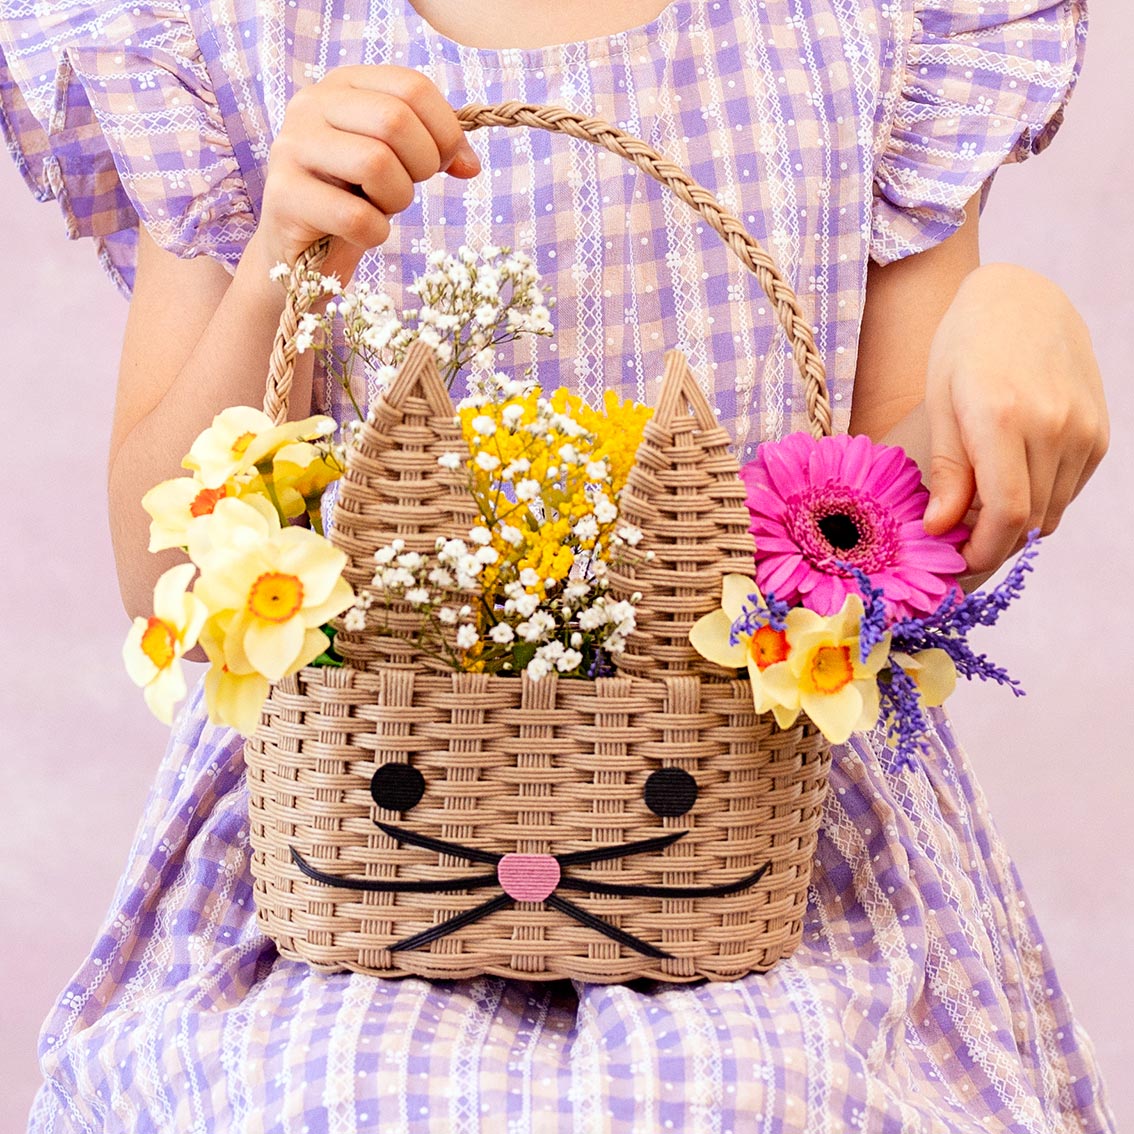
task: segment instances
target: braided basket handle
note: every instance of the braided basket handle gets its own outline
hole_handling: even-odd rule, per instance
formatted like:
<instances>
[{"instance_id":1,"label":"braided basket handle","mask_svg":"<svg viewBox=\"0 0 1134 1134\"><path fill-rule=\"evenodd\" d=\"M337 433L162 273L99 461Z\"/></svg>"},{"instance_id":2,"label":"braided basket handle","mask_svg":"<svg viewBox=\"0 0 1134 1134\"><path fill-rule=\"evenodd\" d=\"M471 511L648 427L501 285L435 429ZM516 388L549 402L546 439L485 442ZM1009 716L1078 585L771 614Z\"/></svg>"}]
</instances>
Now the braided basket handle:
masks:
<instances>
[{"instance_id":1,"label":"braided basket handle","mask_svg":"<svg viewBox=\"0 0 1134 1134\"><path fill-rule=\"evenodd\" d=\"M831 415L824 367L797 296L758 241L746 231L740 221L720 205L713 194L647 144L603 120L579 114L561 107L535 105L512 101L491 105L468 105L456 112L461 125L467 133L485 126L524 126L558 132L598 145L636 165L700 214L756 279L772 305L778 321L790 340L795 364L803 379L805 402L811 433L817 437L831 434ZM325 257L332 238L325 236L311 244L298 258L288 284L288 295L271 353L264 403L265 413L278 423L285 419L296 357L294 341L299 320L313 300L300 294L296 282L305 268L318 269Z\"/></svg>"}]
</instances>

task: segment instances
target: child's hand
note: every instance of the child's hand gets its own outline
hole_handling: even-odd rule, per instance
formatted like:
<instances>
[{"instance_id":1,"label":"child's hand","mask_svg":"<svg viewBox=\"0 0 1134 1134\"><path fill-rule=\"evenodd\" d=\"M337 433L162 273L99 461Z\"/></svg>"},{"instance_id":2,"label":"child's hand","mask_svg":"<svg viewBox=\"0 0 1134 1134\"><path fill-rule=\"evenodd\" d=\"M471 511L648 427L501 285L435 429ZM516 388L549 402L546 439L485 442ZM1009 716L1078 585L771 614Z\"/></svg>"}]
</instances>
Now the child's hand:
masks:
<instances>
[{"instance_id":1,"label":"child's hand","mask_svg":"<svg viewBox=\"0 0 1134 1134\"><path fill-rule=\"evenodd\" d=\"M270 151L261 218L253 239L260 262L269 266L282 260L293 266L300 252L326 233L335 237L320 271L336 275L346 285L365 251L386 241L390 231L389 216L406 209L414 199L414 183L426 180L441 170L465 179L479 173L480 165L452 109L435 85L422 74L402 66L352 65L332 69L322 80L297 91L286 107L283 123Z\"/></svg>"},{"instance_id":2,"label":"child's hand","mask_svg":"<svg viewBox=\"0 0 1134 1134\"><path fill-rule=\"evenodd\" d=\"M1086 326L1065 294L1047 279L1027 269L1007 264L989 264L968 274L938 327L930 351L925 401L930 437L930 500L925 529L940 534L964 518L972 507L972 535L963 552L973 574L990 574L1022 545L1027 532L1034 528L1049 534L1103 457L1108 444L1108 418L1100 376Z\"/></svg>"}]
</instances>

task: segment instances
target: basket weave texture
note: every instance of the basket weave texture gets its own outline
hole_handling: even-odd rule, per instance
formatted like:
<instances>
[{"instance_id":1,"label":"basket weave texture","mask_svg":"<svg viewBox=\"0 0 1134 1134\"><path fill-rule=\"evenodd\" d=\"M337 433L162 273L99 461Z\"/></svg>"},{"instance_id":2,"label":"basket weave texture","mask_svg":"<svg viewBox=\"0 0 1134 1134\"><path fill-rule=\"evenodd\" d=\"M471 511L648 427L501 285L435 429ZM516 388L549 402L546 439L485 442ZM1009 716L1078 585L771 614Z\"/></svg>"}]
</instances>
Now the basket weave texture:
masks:
<instances>
[{"instance_id":1,"label":"basket weave texture","mask_svg":"<svg viewBox=\"0 0 1134 1134\"><path fill-rule=\"evenodd\" d=\"M695 619L719 607L724 574L753 574L752 544L736 458L682 354L667 354L660 396L620 502L621 515L645 534L610 573L616 599L640 592L638 626L608 679L506 677L442 671L407 642L419 615L378 596L369 612L392 630L337 631L344 668L309 667L273 686L258 733L246 743L253 871L259 923L284 955L322 969L449 979L479 975L591 981L730 979L769 968L798 945L829 766L829 745L809 721L785 731L754 711L750 684L700 658L687 639ZM436 463L442 453L466 451L430 349L417 343L351 446L330 537L348 556L347 578L359 592L373 591L374 551L400 537L408 550L431 551L438 536L463 537L479 519L463 470L449 471ZM676 168L612 127L559 109L509 105L460 111L465 125L537 125L627 149L672 176ZM822 371L797 305L773 267L765 290L785 301L777 310L817 391L816 431L828 429ZM292 293L277 337L265 406L282 418L294 359L292 337L301 301ZM378 806L369 785L386 765L409 765L424 777L425 794L403 812ZM679 769L696 781L695 799L650 797L659 769ZM517 872L540 875L547 893L541 900L515 900L501 882ZM326 253L326 239L309 249L314 264ZM746 258L758 244L743 233Z\"/></svg>"}]
</instances>

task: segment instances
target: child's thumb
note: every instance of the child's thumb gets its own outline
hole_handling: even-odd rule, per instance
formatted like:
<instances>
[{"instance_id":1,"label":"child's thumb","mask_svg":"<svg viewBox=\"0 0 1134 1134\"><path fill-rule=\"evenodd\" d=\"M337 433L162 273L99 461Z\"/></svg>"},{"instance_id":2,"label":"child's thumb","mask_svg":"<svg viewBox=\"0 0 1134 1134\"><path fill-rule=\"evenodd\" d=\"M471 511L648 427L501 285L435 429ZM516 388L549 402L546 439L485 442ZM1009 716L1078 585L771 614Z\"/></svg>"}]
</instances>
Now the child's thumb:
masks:
<instances>
[{"instance_id":1,"label":"child's thumb","mask_svg":"<svg viewBox=\"0 0 1134 1134\"><path fill-rule=\"evenodd\" d=\"M974 472L955 418L950 412L930 413L930 454L929 483L930 499L924 516L924 529L931 534L942 534L960 523L972 505L975 493L975 481Z\"/></svg>"},{"instance_id":2,"label":"child's thumb","mask_svg":"<svg viewBox=\"0 0 1134 1134\"><path fill-rule=\"evenodd\" d=\"M449 174L461 178L471 178L481 171L481 161L466 138L462 140L452 158L443 171Z\"/></svg>"}]
</instances>

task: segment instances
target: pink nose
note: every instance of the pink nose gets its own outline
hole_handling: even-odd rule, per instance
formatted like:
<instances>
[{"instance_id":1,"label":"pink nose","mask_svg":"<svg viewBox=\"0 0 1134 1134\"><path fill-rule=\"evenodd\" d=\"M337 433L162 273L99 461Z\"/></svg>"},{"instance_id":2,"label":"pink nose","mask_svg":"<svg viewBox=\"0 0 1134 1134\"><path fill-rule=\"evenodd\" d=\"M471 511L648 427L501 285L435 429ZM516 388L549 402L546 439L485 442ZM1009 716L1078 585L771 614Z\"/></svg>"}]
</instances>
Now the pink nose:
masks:
<instances>
[{"instance_id":1,"label":"pink nose","mask_svg":"<svg viewBox=\"0 0 1134 1134\"><path fill-rule=\"evenodd\" d=\"M503 856L497 866L498 879L505 892L515 900L537 902L542 901L554 891L561 878L560 864L552 855L511 853Z\"/></svg>"}]
</instances>

